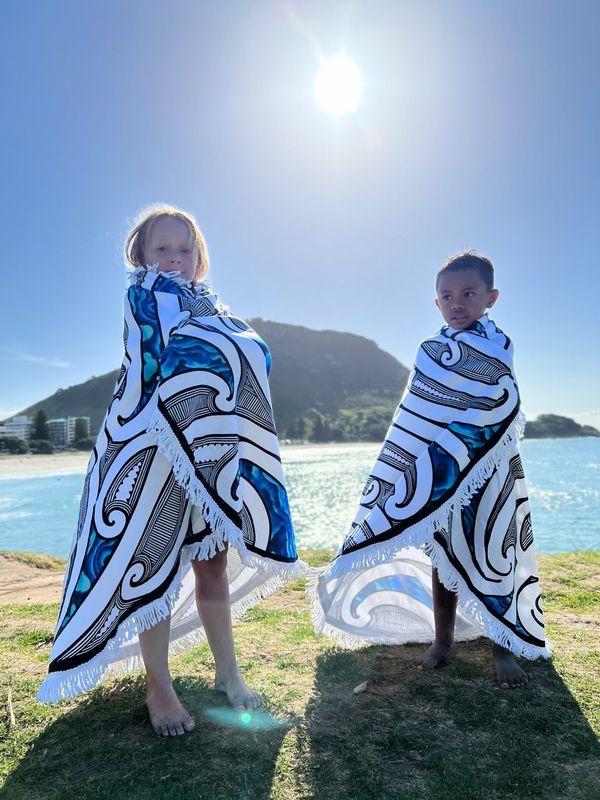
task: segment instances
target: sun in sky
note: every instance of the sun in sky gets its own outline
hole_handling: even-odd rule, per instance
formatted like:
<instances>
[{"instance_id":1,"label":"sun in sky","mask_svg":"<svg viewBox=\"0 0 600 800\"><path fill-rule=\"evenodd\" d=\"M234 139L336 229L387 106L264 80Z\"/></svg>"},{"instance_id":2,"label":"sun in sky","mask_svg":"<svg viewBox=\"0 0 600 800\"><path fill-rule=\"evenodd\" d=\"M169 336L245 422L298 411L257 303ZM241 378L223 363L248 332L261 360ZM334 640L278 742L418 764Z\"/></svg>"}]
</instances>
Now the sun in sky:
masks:
<instances>
[{"instance_id":1,"label":"sun in sky","mask_svg":"<svg viewBox=\"0 0 600 800\"><path fill-rule=\"evenodd\" d=\"M363 82L358 69L352 61L344 57L322 60L320 69L315 80L315 96L318 103L326 112L335 115L345 115L356 111L361 98L363 87Z\"/></svg>"}]
</instances>

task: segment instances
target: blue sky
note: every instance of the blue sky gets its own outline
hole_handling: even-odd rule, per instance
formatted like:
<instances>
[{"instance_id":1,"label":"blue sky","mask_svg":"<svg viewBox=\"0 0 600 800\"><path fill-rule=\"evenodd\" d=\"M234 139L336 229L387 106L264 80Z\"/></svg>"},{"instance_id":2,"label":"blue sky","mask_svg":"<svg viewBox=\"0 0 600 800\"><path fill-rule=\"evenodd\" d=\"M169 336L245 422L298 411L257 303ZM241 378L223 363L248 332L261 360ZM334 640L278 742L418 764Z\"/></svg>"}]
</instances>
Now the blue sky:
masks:
<instances>
[{"instance_id":1,"label":"blue sky","mask_svg":"<svg viewBox=\"0 0 600 800\"><path fill-rule=\"evenodd\" d=\"M3 111L1 124L3 261L0 415L11 414L57 390L118 367L121 359L122 245L130 220L147 203L165 201L195 212L208 241L213 283L236 314L363 334L409 365L419 341L440 325L433 301L434 272L448 255L471 246L493 257L501 296L493 317L515 339L517 369L526 413L557 412L600 426L600 368L592 327L599 287L597 255L600 160L600 6L594 1L335 2L97 0L48 2L3 0L0 44ZM330 117L314 101L313 86L320 59L343 53L357 64L364 81L363 99L354 116Z\"/></svg>"}]
</instances>

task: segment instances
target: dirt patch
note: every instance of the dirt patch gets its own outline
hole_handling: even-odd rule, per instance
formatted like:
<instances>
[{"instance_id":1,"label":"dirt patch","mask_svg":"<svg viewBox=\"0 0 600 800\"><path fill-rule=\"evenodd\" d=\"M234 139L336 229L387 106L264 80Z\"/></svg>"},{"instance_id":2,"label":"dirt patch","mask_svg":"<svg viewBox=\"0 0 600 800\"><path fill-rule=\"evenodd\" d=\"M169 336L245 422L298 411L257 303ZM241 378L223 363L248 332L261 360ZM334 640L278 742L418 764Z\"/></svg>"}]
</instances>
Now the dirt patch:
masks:
<instances>
[{"instance_id":1,"label":"dirt patch","mask_svg":"<svg viewBox=\"0 0 600 800\"><path fill-rule=\"evenodd\" d=\"M63 572L40 568L0 554L0 605L34 603L46 604L59 602L61 597L63 581Z\"/></svg>"}]
</instances>

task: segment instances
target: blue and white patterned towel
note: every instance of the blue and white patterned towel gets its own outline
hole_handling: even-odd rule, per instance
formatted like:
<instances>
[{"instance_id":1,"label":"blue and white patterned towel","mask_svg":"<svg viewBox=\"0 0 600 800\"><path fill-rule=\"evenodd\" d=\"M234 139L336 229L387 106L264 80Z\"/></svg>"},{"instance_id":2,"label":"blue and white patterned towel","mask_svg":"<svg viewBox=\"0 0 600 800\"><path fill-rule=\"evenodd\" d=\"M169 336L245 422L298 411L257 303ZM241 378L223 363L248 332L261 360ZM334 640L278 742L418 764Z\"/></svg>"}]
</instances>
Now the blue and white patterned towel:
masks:
<instances>
[{"instance_id":1,"label":"blue and white patterned towel","mask_svg":"<svg viewBox=\"0 0 600 800\"><path fill-rule=\"evenodd\" d=\"M309 586L316 629L351 647L364 642L395 643L432 641L434 634L430 565L434 565L444 586L459 593L456 639L471 639L483 634L518 654L531 659L549 654L545 636L527 491L517 444L523 429L518 389L513 368L513 346L508 338L485 314L465 332L447 327L421 344L406 389L364 490L358 511L336 558L326 567L313 573Z\"/></svg>"},{"instance_id":2,"label":"blue and white patterned towel","mask_svg":"<svg viewBox=\"0 0 600 800\"><path fill-rule=\"evenodd\" d=\"M138 634L171 614L171 651L178 651L205 637L195 607L191 559L208 559L229 542L228 565L232 613L236 616L304 570L297 556L268 386L269 350L257 333L222 306L207 284L192 286L177 273L159 273L150 267L134 270L125 303L125 355L113 398L89 462L82 497L79 522L70 553L49 671L37 698L50 703L86 691L107 677L142 666Z\"/></svg>"}]
</instances>

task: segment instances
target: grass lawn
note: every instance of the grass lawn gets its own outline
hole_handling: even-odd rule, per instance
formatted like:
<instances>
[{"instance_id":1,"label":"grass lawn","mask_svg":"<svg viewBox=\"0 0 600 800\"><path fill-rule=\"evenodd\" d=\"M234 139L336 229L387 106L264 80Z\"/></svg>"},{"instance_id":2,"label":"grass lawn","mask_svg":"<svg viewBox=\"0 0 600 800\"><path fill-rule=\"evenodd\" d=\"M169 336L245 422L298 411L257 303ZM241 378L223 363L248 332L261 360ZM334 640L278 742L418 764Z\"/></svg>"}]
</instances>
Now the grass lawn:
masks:
<instances>
[{"instance_id":1,"label":"grass lawn","mask_svg":"<svg viewBox=\"0 0 600 800\"><path fill-rule=\"evenodd\" d=\"M301 580L251 610L235 630L241 668L252 685L266 696L266 708L246 722L223 705L223 697L212 690L212 660L207 645L197 647L171 661L177 691L199 722L195 732L180 739L161 739L152 733L145 711L143 679L138 675L108 684L83 697L47 708L33 700L46 668L57 605L0 606L0 799L5 800L116 800L121 797L136 800L267 800L338 800L442 800L600 800L600 552L539 557L549 637L556 651L551 663L526 664L531 683L526 690L502 691L494 684L490 645L484 639L461 645L455 663L429 674L415 669L423 646L371 647L352 652L339 649L313 632ZM315 565L327 559L327 553L306 550L301 556ZM367 680L367 690L354 696L352 688Z\"/></svg>"}]
</instances>

